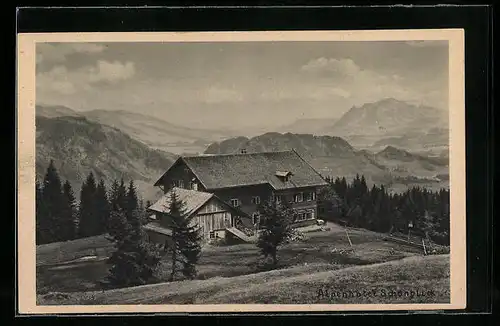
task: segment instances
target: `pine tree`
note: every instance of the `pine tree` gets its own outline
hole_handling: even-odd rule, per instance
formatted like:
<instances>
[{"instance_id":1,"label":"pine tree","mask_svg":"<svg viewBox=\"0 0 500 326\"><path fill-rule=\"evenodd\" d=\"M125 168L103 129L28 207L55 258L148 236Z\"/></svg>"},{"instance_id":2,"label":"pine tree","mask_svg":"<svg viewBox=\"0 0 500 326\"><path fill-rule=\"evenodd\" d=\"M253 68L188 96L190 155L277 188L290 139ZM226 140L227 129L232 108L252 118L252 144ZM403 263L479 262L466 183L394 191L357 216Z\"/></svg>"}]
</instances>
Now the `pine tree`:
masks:
<instances>
[{"instance_id":1,"label":"pine tree","mask_svg":"<svg viewBox=\"0 0 500 326\"><path fill-rule=\"evenodd\" d=\"M94 204L95 210L96 219L95 232L97 234L102 234L108 232L108 228L110 215L110 204L108 198L106 187L104 181L101 179L96 189L95 200L95 206Z\"/></svg>"},{"instance_id":2,"label":"pine tree","mask_svg":"<svg viewBox=\"0 0 500 326\"><path fill-rule=\"evenodd\" d=\"M360 195L363 196L367 194L368 192L368 188L366 180L364 175L362 175L360 181Z\"/></svg>"},{"instance_id":3,"label":"pine tree","mask_svg":"<svg viewBox=\"0 0 500 326\"><path fill-rule=\"evenodd\" d=\"M270 255L272 258L273 267L277 265L277 252L280 246L285 243L286 239L290 236L292 230L291 226L295 217L295 212L290 208L284 205L264 203L259 207L261 231L257 242L257 246L266 259Z\"/></svg>"},{"instance_id":4,"label":"pine tree","mask_svg":"<svg viewBox=\"0 0 500 326\"><path fill-rule=\"evenodd\" d=\"M64 199L63 206L63 210L62 233L65 240L71 240L76 238L76 222L77 216L76 199L72 188L70 183L67 179L63 186L63 195Z\"/></svg>"},{"instance_id":5,"label":"pine tree","mask_svg":"<svg viewBox=\"0 0 500 326\"><path fill-rule=\"evenodd\" d=\"M45 237L46 242L55 242L64 240L64 236L62 232L64 222L63 213L64 215L63 209L64 197L63 197L61 181L53 161L51 161L48 168L44 179L42 197L44 208L45 216L40 217L46 219L40 222L43 224L42 230L45 234L44 239Z\"/></svg>"},{"instance_id":6,"label":"pine tree","mask_svg":"<svg viewBox=\"0 0 500 326\"><path fill-rule=\"evenodd\" d=\"M131 215L127 213L127 192L125 187L123 177L120 181L120 183L116 180L113 181L109 198L110 206L110 213L107 225L108 233L113 237L118 236L119 231L121 228L120 216L122 215L126 217Z\"/></svg>"},{"instance_id":7,"label":"pine tree","mask_svg":"<svg viewBox=\"0 0 500 326\"><path fill-rule=\"evenodd\" d=\"M110 211L118 211L118 191L119 185L116 179L114 179L111 186L109 195Z\"/></svg>"},{"instance_id":8,"label":"pine tree","mask_svg":"<svg viewBox=\"0 0 500 326\"><path fill-rule=\"evenodd\" d=\"M111 241L116 241L114 242L122 241L126 237L128 230L128 226L129 228L128 222L126 218L126 213L123 209L119 208L118 209L110 211L107 227L108 232Z\"/></svg>"},{"instance_id":9,"label":"pine tree","mask_svg":"<svg viewBox=\"0 0 500 326\"><path fill-rule=\"evenodd\" d=\"M127 190L125 186L123 178L122 178L119 183L117 180L114 180L111 187L109 199L110 205L110 209L113 210L117 211L120 209L127 210Z\"/></svg>"},{"instance_id":10,"label":"pine tree","mask_svg":"<svg viewBox=\"0 0 500 326\"><path fill-rule=\"evenodd\" d=\"M201 234L197 225L193 225L192 221L193 216L184 219L180 225L177 225L178 231L181 235L182 242L180 247L183 258L182 267L181 271L184 276L189 279L194 279L197 274L196 266L199 260L201 251Z\"/></svg>"},{"instance_id":11,"label":"pine tree","mask_svg":"<svg viewBox=\"0 0 500 326\"><path fill-rule=\"evenodd\" d=\"M170 249L172 262L172 269L170 277L170 281L174 280L176 273L180 270L184 276L193 279L196 275L196 265L198 261L201 250L201 237L197 225L192 225L192 219L188 218L185 212L185 203L180 200L175 192L172 192L168 209L171 220L172 234L172 244Z\"/></svg>"},{"instance_id":12,"label":"pine tree","mask_svg":"<svg viewBox=\"0 0 500 326\"><path fill-rule=\"evenodd\" d=\"M138 224L139 216L135 214L128 219L125 211L120 208L111 212L112 218L116 222L116 226L114 238L116 250L110 257L107 262L112 265L107 278L111 285L118 287L125 287L141 285L148 283L154 278L154 272L161 258L159 253L155 246L146 241L139 222Z\"/></svg>"},{"instance_id":13,"label":"pine tree","mask_svg":"<svg viewBox=\"0 0 500 326\"><path fill-rule=\"evenodd\" d=\"M43 198L43 187L41 183L37 180L35 184L36 190L35 194L36 204L36 244L44 244L50 242L50 232L49 234L50 226L50 221L48 220L48 216L45 204Z\"/></svg>"},{"instance_id":14,"label":"pine tree","mask_svg":"<svg viewBox=\"0 0 500 326\"><path fill-rule=\"evenodd\" d=\"M96 215L96 192L97 188L94 176L92 172L90 172L86 180L82 185L80 197L79 220L79 233L80 237L88 237L93 236L98 234L99 224L99 216Z\"/></svg>"},{"instance_id":15,"label":"pine tree","mask_svg":"<svg viewBox=\"0 0 500 326\"><path fill-rule=\"evenodd\" d=\"M176 224L180 224L186 214L185 209L185 202L180 201L176 193L173 190L171 193L170 203L168 208L169 214L171 218L172 236L172 241L171 246L169 249L171 252L171 272L169 280L173 281L178 271L179 266L182 262L182 256L181 258L180 248L182 243L181 234Z\"/></svg>"},{"instance_id":16,"label":"pine tree","mask_svg":"<svg viewBox=\"0 0 500 326\"><path fill-rule=\"evenodd\" d=\"M318 195L318 206L320 206L328 216L333 215L337 215L334 217L338 217L338 215L342 215L342 207L343 209L342 201L337 194L335 188L335 184L330 184L330 185L319 190Z\"/></svg>"},{"instance_id":17,"label":"pine tree","mask_svg":"<svg viewBox=\"0 0 500 326\"><path fill-rule=\"evenodd\" d=\"M127 217L130 221L133 217L134 212L138 209L138 198L136 189L133 180L131 180L125 196L126 202L126 207Z\"/></svg>"}]
</instances>

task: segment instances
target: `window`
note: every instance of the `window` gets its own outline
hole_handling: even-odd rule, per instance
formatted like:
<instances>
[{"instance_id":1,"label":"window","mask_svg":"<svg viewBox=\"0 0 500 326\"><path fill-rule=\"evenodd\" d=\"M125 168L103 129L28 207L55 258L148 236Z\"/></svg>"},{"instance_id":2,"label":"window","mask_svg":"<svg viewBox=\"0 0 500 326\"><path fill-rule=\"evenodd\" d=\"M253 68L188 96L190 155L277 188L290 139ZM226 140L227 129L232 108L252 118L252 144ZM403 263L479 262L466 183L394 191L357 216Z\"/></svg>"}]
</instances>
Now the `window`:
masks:
<instances>
[{"instance_id":1,"label":"window","mask_svg":"<svg viewBox=\"0 0 500 326\"><path fill-rule=\"evenodd\" d=\"M282 199L281 195L275 195L275 199L276 203L279 203L277 204L281 203Z\"/></svg>"},{"instance_id":2,"label":"window","mask_svg":"<svg viewBox=\"0 0 500 326\"><path fill-rule=\"evenodd\" d=\"M206 207L206 211L207 213L211 213L217 211L217 207L215 203L214 202L210 202Z\"/></svg>"},{"instance_id":3,"label":"window","mask_svg":"<svg viewBox=\"0 0 500 326\"><path fill-rule=\"evenodd\" d=\"M311 191L311 196L313 197L311 197L313 201L316 200L316 193L314 190L312 193Z\"/></svg>"},{"instance_id":4,"label":"window","mask_svg":"<svg viewBox=\"0 0 500 326\"><path fill-rule=\"evenodd\" d=\"M306 213L306 219L312 219L314 218L314 214L313 211L310 211Z\"/></svg>"},{"instance_id":5,"label":"window","mask_svg":"<svg viewBox=\"0 0 500 326\"><path fill-rule=\"evenodd\" d=\"M176 180L173 182L174 186L174 187L183 188L184 188L184 184L183 180Z\"/></svg>"},{"instance_id":6,"label":"window","mask_svg":"<svg viewBox=\"0 0 500 326\"><path fill-rule=\"evenodd\" d=\"M215 237L215 232L214 231L210 231L209 236L210 239L214 239Z\"/></svg>"},{"instance_id":7,"label":"window","mask_svg":"<svg viewBox=\"0 0 500 326\"><path fill-rule=\"evenodd\" d=\"M301 193L297 193L299 194L295 194L294 197L294 202L302 202L303 200L303 194Z\"/></svg>"},{"instance_id":8,"label":"window","mask_svg":"<svg viewBox=\"0 0 500 326\"><path fill-rule=\"evenodd\" d=\"M296 217L296 221L301 221L305 220L305 213L298 213Z\"/></svg>"},{"instance_id":9,"label":"window","mask_svg":"<svg viewBox=\"0 0 500 326\"><path fill-rule=\"evenodd\" d=\"M198 189L198 184L196 182L192 182L191 185L191 189L197 191Z\"/></svg>"},{"instance_id":10,"label":"window","mask_svg":"<svg viewBox=\"0 0 500 326\"><path fill-rule=\"evenodd\" d=\"M313 197L313 193L311 192L306 192L304 195L304 200L307 201L311 201L314 199L312 199Z\"/></svg>"},{"instance_id":11,"label":"window","mask_svg":"<svg viewBox=\"0 0 500 326\"><path fill-rule=\"evenodd\" d=\"M259 203L260 205L260 198L259 196L256 196L252 197L252 204L258 205Z\"/></svg>"},{"instance_id":12,"label":"window","mask_svg":"<svg viewBox=\"0 0 500 326\"><path fill-rule=\"evenodd\" d=\"M239 199L231 199L231 205L234 207L238 207L240 204Z\"/></svg>"},{"instance_id":13,"label":"window","mask_svg":"<svg viewBox=\"0 0 500 326\"><path fill-rule=\"evenodd\" d=\"M260 217L258 212L254 212L252 215L252 220L254 225L257 225L260 221Z\"/></svg>"}]
</instances>

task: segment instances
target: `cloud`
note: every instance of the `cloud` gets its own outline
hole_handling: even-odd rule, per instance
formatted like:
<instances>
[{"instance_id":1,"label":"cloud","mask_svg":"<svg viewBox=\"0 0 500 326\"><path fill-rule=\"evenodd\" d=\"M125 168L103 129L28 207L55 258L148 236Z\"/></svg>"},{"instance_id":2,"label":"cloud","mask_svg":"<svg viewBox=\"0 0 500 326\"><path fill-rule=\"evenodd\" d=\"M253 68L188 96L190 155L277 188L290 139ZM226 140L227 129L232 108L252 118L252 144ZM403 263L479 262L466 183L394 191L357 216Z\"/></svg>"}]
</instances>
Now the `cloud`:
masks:
<instances>
[{"instance_id":1,"label":"cloud","mask_svg":"<svg viewBox=\"0 0 500 326\"><path fill-rule=\"evenodd\" d=\"M424 103L433 103L437 106L442 106L445 101L439 99L445 97L443 94L432 92L436 89L442 89L442 84L439 84L439 77L437 74L435 79L429 79L424 83L393 72L392 73L363 68L350 58L330 58L320 57L307 62L300 67L300 71L308 77L307 81L312 84L316 84L315 88L311 86L308 91L311 97L318 100L326 100L333 97L348 99L357 105L390 97L408 101Z\"/></svg>"},{"instance_id":2,"label":"cloud","mask_svg":"<svg viewBox=\"0 0 500 326\"><path fill-rule=\"evenodd\" d=\"M36 77L36 81L37 91L53 93L57 93L65 95L75 94L76 88L73 82L69 78L68 71L65 66L59 66L54 67L53 69L45 73L39 74Z\"/></svg>"},{"instance_id":3,"label":"cloud","mask_svg":"<svg viewBox=\"0 0 500 326\"><path fill-rule=\"evenodd\" d=\"M92 90L98 83L105 83L114 84L132 78L135 73L135 66L133 62L122 63L118 61L112 62L102 61L98 61L95 66L86 66L73 70L68 70L66 66L62 65L56 65L46 72L38 73L36 77L36 82L37 94L41 94L41 96L57 97L57 94L62 95L69 95L84 91Z\"/></svg>"},{"instance_id":4,"label":"cloud","mask_svg":"<svg viewBox=\"0 0 500 326\"><path fill-rule=\"evenodd\" d=\"M106 48L104 45L95 43L38 43L36 50L36 62L39 63L46 62L56 64L60 63L65 62L68 56L77 53L81 53L92 54L99 53L105 50Z\"/></svg>"},{"instance_id":5,"label":"cloud","mask_svg":"<svg viewBox=\"0 0 500 326\"><path fill-rule=\"evenodd\" d=\"M135 66L133 62L122 63L118 61L110 62L100 60L95 67L91 67L88 71L88 78L89 82L97 82L106 81L114 83L131 78L135 73Z\"/></svg>"},{"instance_id":6,"label":"cloud","mask_svg":"<svg viewBox=\"0 0 500 326\"><path fill-rule=\"evenodd\" d=\"M301 67L301 70L307 73L318 74L318 73L322 74L326 73L344 77L349 76L353 76L360 72L360 67L351 59L346 59L326 58L322 57L310 61Z\"/></svg>"}]
</instances>

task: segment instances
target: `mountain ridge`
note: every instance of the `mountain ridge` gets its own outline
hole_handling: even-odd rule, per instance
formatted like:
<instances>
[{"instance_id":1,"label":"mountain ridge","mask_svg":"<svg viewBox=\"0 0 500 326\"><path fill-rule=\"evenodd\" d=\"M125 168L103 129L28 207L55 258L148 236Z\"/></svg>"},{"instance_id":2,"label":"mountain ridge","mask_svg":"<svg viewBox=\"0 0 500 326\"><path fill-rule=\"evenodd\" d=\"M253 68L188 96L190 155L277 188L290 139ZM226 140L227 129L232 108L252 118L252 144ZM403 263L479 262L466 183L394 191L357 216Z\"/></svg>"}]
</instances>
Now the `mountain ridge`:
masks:
<instances>
[{"instance_id":1,"label":"mountain ridge","mask_svg":"<svg viewBox=\"0 0 500 326\"><path fill-rule=\"evenodd\" d=\"M140 141L152 148L159 149L170 152L178 151L182 152L184 147L188 148L192 147L194 151L202 151L209 143L232 135L230 131L220 131L205 129L192 128L175 124L161 119L140 113L123 110L107 110L97 109L81 112L77 112L66 107L67 110L61 110L62 106L51 106L37 105L36 110L36 115L48 117L70 116L82 116L91 121L117 128L129 135L136 140ZM182 145L180 149L177 148Z\"/></svg>"},{"instance_id":2,"label":"mountain ridge","mask_svg":"<svg viewBox=\"0 0 500 326\"><path fill-rule=\"evenodd\" d=\"M97 179L102 179L109 185L112 180L123 178L127 181L133 180L138 182L145 197L155 197L157 192L152 186L155 178L160 176L172 163L177 156L163 151L151 149L118 129L91 121L84 117L77 117L65 116L50 118L39 116L36 119L36 175L38 179L42 179L51 160L54 160L55 166L64 180L69 180L76 193L90 171L94 174Z\"/></svg>"},{"instance_id":3,"label":"mountain ridge","mask_svg":"<svg viewBox=\"0 0 500 326\"><path fill-rule=\"evenodd\" d=\"M436 179L436 175L448 175L448 159L437 159L411 153L407 151L390 145L378 152L372 152L368 150L357 150L341 137L331 136L317 136L309 134L299 134L270 132L252 138L240 137L233 139L229 139L211 144L203 154L207 155L240 153L243 149L246 153L271 151L294 150L302 156L323 176L344 176L348 179L353 177L357 174L363 174L372 183L389 185L395 183L401 183L403 188L412 183L421 184L427 182L433 187L444 187L448 185Z\"/></svg>"},{"instance_id":4,"label":"mountain ridge","mask_svg":"<svg viewBox=\"0 0 500 326\"><path fill-rule=\"evenodd\" d=\"M389 135L405 133L411 130L420 130L440 126L447 123L447 118L441 110L429 106L412 104L393 98L386 98L381 100L364 104L360 106L354 106L345 113L333 124L331 132L339 134L355 134L362 130L364 134L381 135Z\"/></svg>"}]
</instances>

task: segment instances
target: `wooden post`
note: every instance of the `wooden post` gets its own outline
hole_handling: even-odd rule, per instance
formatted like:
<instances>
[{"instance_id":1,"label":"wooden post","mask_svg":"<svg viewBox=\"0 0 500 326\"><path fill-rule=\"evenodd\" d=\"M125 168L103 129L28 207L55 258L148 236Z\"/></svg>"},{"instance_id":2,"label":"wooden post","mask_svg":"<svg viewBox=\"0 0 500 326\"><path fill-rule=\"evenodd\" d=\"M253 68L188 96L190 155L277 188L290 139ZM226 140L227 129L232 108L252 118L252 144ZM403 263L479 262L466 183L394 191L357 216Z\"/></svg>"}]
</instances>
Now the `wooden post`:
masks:
<instances>
[{"instance_id":1,"label":"wooden post","mask_svg":"<svg viewBox=\"0 0 500 326\"><path fill-rule=\"evenodd\" d=\"M427 255L427 253L424 239L422 237L422 242L424 253L424 255Z\"/></svg>"},{"instance_id":2,"label":"wooden post","mask_svg":"<svg viewBox=\"0 0 500 326\"><path fill-rule=\"evenodd\" d=\"M411 228L413 228L413 223L411 220L408 225L408 242L410 242L410 236Z\"/></svg>"},{"instance_id":3,"label":"wooden post","mask_svg":"<svg viewBox=\"0 0 500 326\"><path fill-rule=\"evenodd\" d=\"M353 246L351 240L349 236L347 228L345 229L348 240L350 244L351 249L353 249L354 251Z\"/></svg>"}]
</instances>

